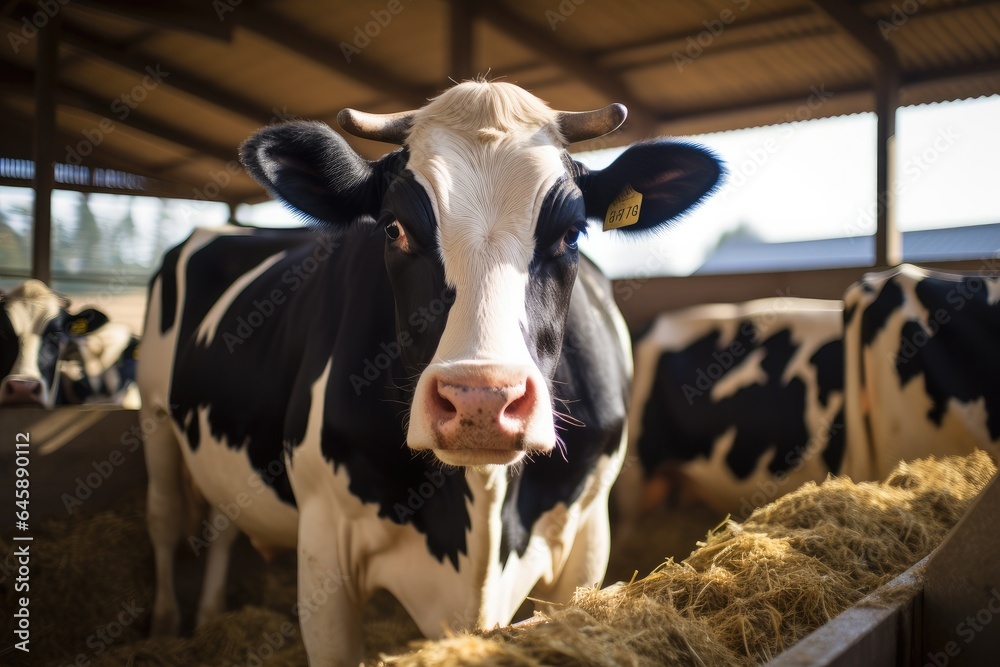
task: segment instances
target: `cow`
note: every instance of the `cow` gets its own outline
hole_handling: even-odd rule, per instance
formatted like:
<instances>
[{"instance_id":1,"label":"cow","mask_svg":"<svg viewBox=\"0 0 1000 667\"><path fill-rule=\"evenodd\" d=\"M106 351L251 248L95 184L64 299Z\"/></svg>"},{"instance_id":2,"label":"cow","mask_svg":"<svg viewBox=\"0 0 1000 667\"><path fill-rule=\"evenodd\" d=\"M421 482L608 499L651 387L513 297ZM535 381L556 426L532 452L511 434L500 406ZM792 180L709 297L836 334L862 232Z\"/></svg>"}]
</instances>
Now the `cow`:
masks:
<instances>
[{"instance_id":1,"label":"cow","mask_svg":"<svg viewBox=\"0 0 1000 667\"><path fill-rule=\"evenodd\" d=\"M736 304L709 304L661 314L635 346L635 378L629 418L630 454L642 465L629 465L614 494L625 526L631 525L643 504L662 502L668 490L676 501L696 500L718 511L746 517L755 508L811 480L820 480L841 467L845 443L842 302L781 296Z\"/></svg>"},{"instance_id":2,"label":"cow","mask_svg":"<svg viewBox=\"0 0 1000 667\"><path fill-rule=\"evenodd\" d=\"M53 291L43 282L31 278L6 293L0 292L0 375L0 405L11 406L53 407L55 401L58 360L62 353L68 339L65 327L68 317L66 310L69 300Z\"/></svg>"},{"instance_id":3,"label":"cow","mask_svg":"<svg viewBox=\"0 0 1000 667\"><path fill-rule=\"evenodd\" d=\"M883 479L900 461L932 456L965 455L977 448L1000 454L1000 360L991 343L1000 335L1000 277L938 273L906 264L887 271L869 273L846 290L843 302L778 297L740 304L701 306L661 315L636 347L636 365L630 416L630 453L641 465L627 467L614 494L626 529L632 526L643 504L662 502L667 491L704 502L714 509L746 518L752 510L809 481L819 481L830 473L847 475L856 481Z\"/></svg>"},{"instance_id":4,"label":"cow","mask_svg":"<svg viewBox=\"0 0 1000 667\"><path fill-rule=\"evenodd\" d=\"M57 405L105 404L117 405L127 409L138 409L140 400L137 386L135 382L140 340L126 324L111 322L99 311L87 309L70 318L68 325L69 338L58 364L59 390L57 396Z\"/></svg>"},{"instance_id":5,"label":"cow","mask_svg":"<svg viewBox=\"0 0 1000 667\"><path fill-rule=\"evenodd\" d=\"M883 478L898 461L935 455L966 454L978 447L996 456L1000 453L1000 358L995 347L1000 335L1000 282L991 263L984 263L984 272L961 274L932 271L907 264L882 272L869 273L845 293L846 394L853 409L848 411L847 432L850 450L843 472L861 480Z\"/></svg>"},{"instance_id":6,"label":"cow","mask_svg":"<svg viewBox=\"0 0 1000 667\"><path fill-rule=\"evenodd\" d=\"M208 553L197 623L220 611L229 544L238 528L264 553L294 547L298 555L298 616L310 664L357 664L361 658L360 607L373 590L392 592L426 636L438 636L448 627L490 627L508 622L527 596L563 603L580 585L596 585L603 577L609 553L608 495L624 455L631 364L629 338L606 279L578 250L588 219L610 217L626 234L649 233L679 216L715 188L722 170L716 158L700 147L660 139L632 145L604 170L590 170L568 156L567 144L611 132L626 118L621 104L590 112L558 112L516 85L472 80L453 86L416 111L381 116L344 109L337 119L353 135L403 145L374 162L362 158L323 123L296 121L264 128L242 144L241 157L247 171L275 197L320 226L291 231L237 229L199 230L168 254L151 284L139 377L143 414L165 425L147 436L148 518L157 574L152 633L176 633L180 616L173 588L173 551L184 535L185 473L222 527L214 541L187 535Z\"/></svg>"},{"instance_id":7,"label":"cow","mask_svg":"<svg viewBox=\"0 0 1000 667\"><path fill-rule=\"evenodd\" d=\"M68 311L70 300L50 289L44 282L32 279L16 287L6 294L0 293L0 374L0 405L47 407L84 404L109 404L138 409L138 392L135 383L135 374L138 340L127 325L110 322L106 314L94 308L86 308L74 314Z\"/></svg>"}]
</instances>

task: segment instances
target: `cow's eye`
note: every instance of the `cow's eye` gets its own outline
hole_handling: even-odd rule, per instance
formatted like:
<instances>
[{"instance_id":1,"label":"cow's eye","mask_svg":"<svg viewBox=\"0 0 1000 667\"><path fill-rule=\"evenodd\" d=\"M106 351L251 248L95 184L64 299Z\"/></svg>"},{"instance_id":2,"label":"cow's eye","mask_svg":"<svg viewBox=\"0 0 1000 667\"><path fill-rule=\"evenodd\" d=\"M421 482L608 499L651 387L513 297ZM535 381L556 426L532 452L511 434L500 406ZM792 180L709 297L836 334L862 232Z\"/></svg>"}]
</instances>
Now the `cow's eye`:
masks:
<instances>
[{"instance_id":1,"label":"cow's eye","mask_svg":"<svg viewBox=\"0 0 1000 667\"><path fill-rule=\"evenodd\" d=\"M576 249L581 231L575 226L569 229L563 238L563 242L565 246L571 249Z\"/></svg>"},{"instance_id":2,"label":"cow's eye","mask_svg":"<svg viewBox=\"0 0 1000 667\"><path fill-rule=\"evenodd\" d=\"M386 233L389 239L400 249L408 252L410 249L406 232L402 225L396 220L394 220L386 226Z\"/></svg>"}]
</instances>

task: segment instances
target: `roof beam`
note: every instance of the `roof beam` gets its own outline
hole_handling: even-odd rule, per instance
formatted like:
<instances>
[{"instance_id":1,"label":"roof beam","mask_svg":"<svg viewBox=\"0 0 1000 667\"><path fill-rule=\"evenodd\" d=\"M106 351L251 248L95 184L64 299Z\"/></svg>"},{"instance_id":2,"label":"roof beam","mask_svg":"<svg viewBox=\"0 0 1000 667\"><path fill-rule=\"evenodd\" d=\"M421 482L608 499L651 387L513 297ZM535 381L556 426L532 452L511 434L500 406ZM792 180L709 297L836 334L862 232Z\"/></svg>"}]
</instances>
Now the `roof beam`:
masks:
<instances>
[{"instance_id":1,"label":"roof beam","mask_svg":"<svg viewBox=\"0 0 1000 667\"><path fill-rule=\"evenodd\" d=\"M482 2L478 16L511 39L520 43L603 95L611 101L625 104L629 110L631 124L638 134L645 135L652 134L654 129L654 115L649 108L631 93L621 79L604 69L597 61L554 40L551 32L541 30L535 25L518 16L498 2Z\"/></svg>"},{"instance_id":2,"label":"roof beam","mask_svg":"<svg viewBox=\"0 0 1000 667\"><path fill-rule=\"evenodd\" d=\"M631 51L635 51L653 47L661 47L676 42L685 43L688 38L695 37L704 28L700 23L696 28L679 31L674 31L649 38L595 51L588 55L603 60L621 57ZM725 28L725 34L730 35L763 25L773 26L775 22L783 21L811 16L816 16L817 12L809 4L784 10L753 17L739 17Z\"/></svg>"},{"instance_id":3,"label":"roof beam","mask_svg":"<svg viewBox=\"0 0 1000 667\"><path fill-rule=\"evenodd\" d=\"M302 25L291 21L273 10L262 7L241 7L233 15L233 19L242 27L321 67L334 72L378 92L411 108L423 106L428 100L428 91L415 86L405 79L377 66L365 62L359 55L348 62L334 41L326 37L320 37L303 29Z\"/></svg>"},{"instance_id":4,"label":"roof beam","mask_svg":"<svg viewBox=\"0 0 1000 667\"><path fill-rule=\"evenodd\" d=\"M181 0L145 0L139 3L132 0L74 0L73 4L158 27L177 30L224 41L230 41L234 24L223 20L225 16L219 14L215 3L192 4Z\"/></svg>"},{"instance_id":5,"label":"roof beam","mask_svg":"<svg viewBox=\"0 0 1000 667\"><path fill-rule=\"evenodd\" d=\"M185 93L225 111L240 116L253 124L263 124L274 118L274 112L263 108L251 100L231 91L222 91L218 85L192 72L184 70L174 65L168 63L163 66L171 74L162 81L165 86ZM157 61L155 57L140 53L130 54L102 43L99 37L77 27L71 26L64 22L61 36L63 44L91 58L127 71L141 77L146 74L146 68Z\"/></svg>"},{"instance_id":6,"label":"roof beam","mask_svg":"<svg viewBox=\"0 0 1000 667\"><path fill-rule=\"evenodd\" d=\"M752 112L768 108L802 104L809 94L808 92L792 96L782 95L758 98L724 106L712 106L689 109L676 113L660 114L655 121L662 124L681 122L686 120L704 118L711 115L748 111ZM901 75L901 89L955 79L1000 75L1000 62L973 64L945 70L924 70ZM872 94L873 90L870 84L866 83L825 91L836 98L862 94ZM774 123L791 122L776 118Z\"/></svg>"},{"instance_id":7,"label":"roof beam","mask_svg":"<svg viewBox=\"0 0 1000 667\"><path fill-rule=\"evenodd\" d=\"M111 107L110 102L60 81L57 99L59 105L79 109L106 119L115 125L130 128L175 145L226 163L237 158L236 147L228 147L206 141L154 119L144 118L133 110L125 120L107 117ZM14 71L16 77L23 77L25 72L31 74L31 70L9 63L4 68ZM12 94L30 97L31 89L16 89L8 87Z\"/></svg>"},{"instance_id":8,"label":"roof beam","mask_svg":"<svg viewBox=\"0 0 1000 667\"><path fill-rule=\"evenodd\" d=\"M841 28L857 45L877 63L885 67L899 69L900 65L895 51L882 36L876 26L863 14L855 7L840 0L811 0L827 17Z\"/></svg>"}]
</instances>

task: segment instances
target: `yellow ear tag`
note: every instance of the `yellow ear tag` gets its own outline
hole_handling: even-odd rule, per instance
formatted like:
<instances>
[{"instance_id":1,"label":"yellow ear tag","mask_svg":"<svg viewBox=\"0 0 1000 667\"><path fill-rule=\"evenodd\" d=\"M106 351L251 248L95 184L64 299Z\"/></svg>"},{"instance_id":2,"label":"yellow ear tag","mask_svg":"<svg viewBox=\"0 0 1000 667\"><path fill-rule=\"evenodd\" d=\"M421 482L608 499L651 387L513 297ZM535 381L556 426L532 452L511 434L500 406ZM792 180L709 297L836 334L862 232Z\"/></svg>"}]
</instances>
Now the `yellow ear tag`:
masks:
<instances>
[{"instance_id":1,"label":"yellow ear tag","mask_svg":"<svg viewBox=\"0 0 1000 667\"><path fill-rule=\"evenodd\" d=\"M87 320L83 318L80 318L75 320L71 323L70 330L71 335L82 335L88 333L88 324Z\"/></svg>"},{"instance_id":2,"label":"yellow ear tag","mask_svg":"<svg viewBox=\"0 0 1000 667\"><path fill-rule=\"evenodd\" d=\"M631 186L627 186L613 201L607 212L602 231L606 231L632 225L638 221L642 202L642 194L636 191Z\"/></svg>"}]
</instances>

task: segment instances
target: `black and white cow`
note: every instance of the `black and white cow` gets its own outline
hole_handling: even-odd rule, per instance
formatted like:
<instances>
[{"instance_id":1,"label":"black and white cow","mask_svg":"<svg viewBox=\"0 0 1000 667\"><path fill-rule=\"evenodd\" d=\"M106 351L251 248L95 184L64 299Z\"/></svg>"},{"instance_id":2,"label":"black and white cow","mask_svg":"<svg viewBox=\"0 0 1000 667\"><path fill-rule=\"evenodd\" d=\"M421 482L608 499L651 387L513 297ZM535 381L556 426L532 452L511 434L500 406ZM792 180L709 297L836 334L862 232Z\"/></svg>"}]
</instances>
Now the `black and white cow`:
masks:
<instances>
[{"instance_id":1,"label":"black and white cow","mask_svg":"<svg viewBox=\"0 0 1000 667\"><path fill-rule=\"evenodd\" d=\"M109 321L104 314L93 309L87 309L71 317L67 323L68 341L58 363L58 375L59 389L56 399L58 405L110 404L136 410L140 404L136 378L140 338L133 333L128 325Z\"/></svg>"},{"instance_id":2,"label":"black and white cow","mask_svg":"<svg viewBox=\"0 0 1000 667\"><path fill-rule=\"evenodd\" d=\"M736 305L708 305L660 315L650 332L636 345L636 364L630 418L630 451L642 465L626 467L615 495L627 527L641 510L643 488L646 504L662 501L666 491L686 491L719 511L747 516L752 509L830 472L849 476L856 481L883 479L901 460L968 453L977 448L1000 454L1000 360L995 343L1000 337L1000 278L949 274L903 265L892 270L868 274L846 291L843 302L785 298L767 299Z\"/></svg>"},{"instance_id":3,"label":"black and white cow","mask_svg":"<svg viewBox=\"0 0 1000 667\"><path fill-rule=\"evenodd\" d=\"M182 535L182 467L216 514L227 513L260 549L298 548L299 619L311 664L357 664L360 657L360 607L374 589L390 590L429 637L450 626L487 627L508 622L528 594L557 602L602 579L609 551L607 495L622 462L631 365L628 337L605 278L576 248L589 218L601 218L628 186L642 195L640 217L626 232L648 231L681 214L717 185L719 162L700 148L660 140L633 146L602 171L591 171L568 157L566 144L610 132L625 119L621 105L575 114L554 111L522 89L506 83L465 82L450 89L419 110L385 117L345 110L340 123L354 134L404 145L376 162L364 161L329 126L297 121L263 129L242 146L243 164L272 194L323 225L324 231L201 230L169 253L152 284L139 377L146 414L173 418L148 438L149 520L159 577L152 629L158 634L176 631L178 616L172 581L173 549ZM219 610L231 530L210 546L199 620Z\"/></svg>"},{"instance_id":4,"label":"black and white cow","mask_svg":"<svg viewBox=\"0 0 1000 667\"><path fill-rule=\"evenodd\" d=\"M739 304L710 304L662 314L636 346L633 394L630 412L630 451L642 465L629 465L615 494L627 524L640 511L640 489L647 488L647 503L660 501L666 491L699 500L721 512L739 513L745 518L751 510L811 480L820 480L840 467L845 451L842 302L777 296ZM653 482L644 486L643 475L652 476Z\"/></svg>"},{"instance_id":5,"label":"black and white cow","mask_svg":"<svg viewBox=\"0 0 1000 667\"><path fill-rule=\"evenodd\" d=\"M29 279L6 294L0 293L0 387L0 405L51 407L81 404L112 404L132 408L138 408L138 394L135 383L135 370L138 341L127 325L111 322L103 312L93 308L86 308L74 314L68 313L69 301L40 281Z\"/></svg>"},{"instance_id":6,"label":"black and white cow","mask_svg":"<svg viewBox=\"0 0 1000 667\"><path fill-rule=\"evenodd\" d=\"M68 340L66 330L68 299L54 292L42 282L34 279L26 281L6 293L0 292L0 359L0 405L27 405L43 407L54 407L58 361Z\"/></svg>"},{"instance_id":7,"label":"black and white cow","mask_svg":"<svg viewBox=\"0 0 1000 667\"><path fill-rule=\"evenodd\" d=\"M848 412L847 429L850 451L843 471L859 479L882 478L898 461L935 455L966 454L978 447L1000 455L1000 326L1000 278L931 271L904 264L889 271L868 274L845 293L846 392L853 409Z\"/></svg>"}]
</instances>

